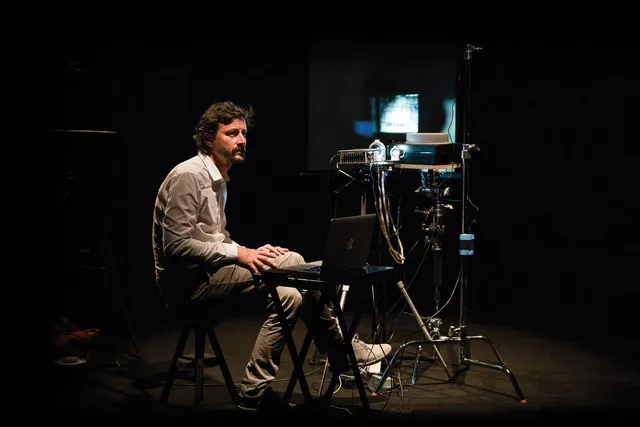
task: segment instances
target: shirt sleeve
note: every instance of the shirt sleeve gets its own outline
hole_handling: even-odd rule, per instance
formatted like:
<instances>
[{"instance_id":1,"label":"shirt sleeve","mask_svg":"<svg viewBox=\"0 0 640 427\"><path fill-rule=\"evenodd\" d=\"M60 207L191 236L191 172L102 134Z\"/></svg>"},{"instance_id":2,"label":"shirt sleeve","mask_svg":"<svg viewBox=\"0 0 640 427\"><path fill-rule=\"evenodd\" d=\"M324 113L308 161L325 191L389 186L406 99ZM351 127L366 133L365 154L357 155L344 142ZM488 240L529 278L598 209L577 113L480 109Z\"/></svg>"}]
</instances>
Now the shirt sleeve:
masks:
<instances>
[{"instance_id":1,"label":"shirt sleeve","mask_svg":"<svg viewBox=\"0 0 640 427\"><path fill-rule=\"evenodd\" d=\"M222 225L223 233L225 237L223 241L225 243L233 244L236 248L236 254L237 252L237 247L239 244L232 239L227 229L226 206L227 201L226 192L226 183L222 185L224 185L224 190L222 199L221 203L223 204L223 208L221 214Z\"/></svg>"},{"instance_id":2,"label":"shirt sleeve","mask_svg":"<svg viewBox=\"0 0 640 427\"><path fill-rule=\"evenodd\" d=\"M179 258L185 261L207 265L211 265L223 261L236 260L238 254L236 245L230 243L216 242L206 242L194 239L192 235L196 225L199 207L200 185L197 176L191 173L179 173L169 183L168 193L163 221L164 245L164 251L167 256L173 258Z\"/></svg>"},{"instance_id":3,"label":"shirt sleeve","mask_svg":"<svg viewBox=\"0 0 640 427\"><path fill-rule=\"evenodd\" d=\"M225 236L225 238L223 242L226 243L230 244L236 247L240 245L230 237L230 233L225 229L223 232L223 233ZM236 250L237 252L237 249Z\"/></svg>"}]
</instances>

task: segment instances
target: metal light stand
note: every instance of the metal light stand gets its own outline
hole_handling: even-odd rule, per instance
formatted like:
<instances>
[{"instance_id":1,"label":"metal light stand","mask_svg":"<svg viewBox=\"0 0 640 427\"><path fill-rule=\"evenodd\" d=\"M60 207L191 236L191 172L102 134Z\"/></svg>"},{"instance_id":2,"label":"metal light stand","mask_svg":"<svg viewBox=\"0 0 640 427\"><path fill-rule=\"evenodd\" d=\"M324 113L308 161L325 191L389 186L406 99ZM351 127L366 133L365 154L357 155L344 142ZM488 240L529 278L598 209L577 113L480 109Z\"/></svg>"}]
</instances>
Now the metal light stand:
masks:
<instances>
[{"instance_id":1,"label":"metal light stand","mask_svg":"<svg viewBox=\"0 0 640 427\"><path fill-rule=\"evenodd\" d=\"M460 236L460 247L459 252L461 257L460 290L460 311L459 324L457 328L451 327L447 336L438 339L432 338L407 342L398 348L388 365L391 367L398 354L401 354L405 347L412 345L420 345L424 343L434 343L453 342L459 344L459 353L458 368L454 375L454 380L458 382L459 377L473 366L477 366L499 370L508 375L518 398L523 403L527 402L512 371L507 367L496 347L487 336L467 336L465 291L467 286L468 267L467 265L468 257L474 254L474 235L469 233L469 224L466 212L469 202L468 192L471 152L479 150L478 146L469 143L470 103L470 65L473 51L482 51L482 48L466 44L464 51L464 89L465 99L463 124L463 142L461 155L462 165L462 228ZM491 363L470 358L469 341L487 341L498 363ZM388 375L388 367L374 390L374 394L378 392ZM400 281L398 285L402 292L405 287ZM417 314L414 307L414 313Z\"/></svg>"},{"instance_id":2,"label":"metal light stand","mask_svg":"<svg viewBox=\"0 0 640 427\"><path fill-rule=\"evenodd\" d=\"M498 370L508 375L518 398L523 403L527 402L512 371L506 366L496 347L487 336L467 336L466 303L464 297L464 293L467 287L468 267L467 263L468 257L474 254L474 235L469 233L469 220L466 214L469 202L468 192L469 188L469 176L471 153L480 149L474 144L470 144L469 132L470 118L470 67L473 51L482 51L482 48L466 44L464 52L464 64L465 78L464 82L465 104L463 122L463 142L461 159L462 163L462 229L460 237L461 272L460 283L460 315L458 328L451 328L450 333L454 339L456 334L459 342L459 368L456 374L456 378L470 369L471 365ZM497 364L471 359L469 342L475 340L487 341L498 362Z\"/></svg>"},{"instance_id":3,"label":"metal light stand","mask_svg":"<svg viewBox=\"0 0 640 427\"><path fill-rule=\"evenodd\" d=\"M433 169L422 173L422 185L415 191L418 196L425 196L432 199L432 207L425 211L416 209L416 213L423 215L423 221L421 225L421 230L425 234L424 243L425 250L432 250L433 268L433 292L436 314L440 309L440 298L442 283L442 242L440 238L445 232L445 226L443 222L446 208L453 208L449 205L445 205L441 199L448 194L449 188L440 188L436 183L437 170ZM441 338L440 328L443 324L439 317L422 317L421 317L431 335L431 339L436 340ZM419 362L425 358L431 362L435 361L436 357L422 356L422 347L420 344L414 360L411 382L412 385L416 384L416 379ZM450 381L454 377L447 371Z\"/></svg>"},{"instance_id":4,"label":"metal light stand","mask_svg":"<svg viewBox=\"0 0 640 427\"><path fill-rule=\"evenodd\" d=\"M426 182L423 175L423 185L415 192L430 197L433 201L431 210L425 211L416 211L426 216L422 226L422 230L425 235L424 246L429 248L433 253L433 275L434 297L435 308L436 312L440 309L440 292L442 284L442 243L440 238L445 232L445 227L442 222L445 215L445 209L452 207L443 203L443 196L448 195L448 187L444 189L435 184L437 171L433 170L429 173L433 174L433 183ZM441 324L437 318L431 318L431 328L437 333ZM430 223L426 222L427 218L432 213L432 218Z\"/></svg>"}]
</instances>

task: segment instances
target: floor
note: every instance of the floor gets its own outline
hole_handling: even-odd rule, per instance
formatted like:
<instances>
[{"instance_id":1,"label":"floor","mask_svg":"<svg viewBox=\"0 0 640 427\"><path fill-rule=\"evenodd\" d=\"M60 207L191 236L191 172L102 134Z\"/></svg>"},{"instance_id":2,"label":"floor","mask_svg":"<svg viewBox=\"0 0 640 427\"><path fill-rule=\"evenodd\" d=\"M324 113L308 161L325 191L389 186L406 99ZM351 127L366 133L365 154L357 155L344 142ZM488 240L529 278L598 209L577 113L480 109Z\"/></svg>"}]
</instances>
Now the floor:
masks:
<instances>
[{"instance_id":1,"label":"floor","mask_svg":"<svg viewBox=\"0 0 640 427\"><path fill-rule=\"evenodd\" d=\"M432 363L425 357L415 366L418 343L404 346L403 358L396 357L391 373L390 388L383 388L377 396L371 395L375 380L367 388L370 411L363 411L357 390L346 375L331 400L332 407L322 416L339 419L367 420L371 417L405 420L441 417L456 419L481 416L502 419L536 419L568 416L581 418L635 416L635 397L640 388L640 374L637 367L619 358L620 346L588 348L584 345L553 338L541 334L499 325L467 323L469 334L489 337L512 372L526 400L521 402L507 374L500 370L473 365L457 382L450 382L442 363ZM164 404L159 401L164 377L177 343L179 331L174 324L169 323L156 333L137 339L140 356L136 357L132 340L114 351L100 351L98 344L89 363L76 366L51 365L49 386L50 415L64 418L84 412L109 417L129 419L204 417L221 417L239 418L254 416L236 408L230 400L217 367L206 367L204 399L196 410L192 405L193 393L191 372L185 368L180 370L168 402ZM222 321L216 329L234 380L238 383L262 320L260 316L246 316ZM407 341L420 341L424 336L416 327L416 318L407 313L396 315L387 335L395 351ZM323 364L310 362L319 356L312 345L305 363L306 377L314 397L323 376ZM439 353L449 369L455 370L457 363L457 343L438 344ZM472 345L472 359L496 363L487 341L474 341ZM291 359L285 350L275 390L284 391L292 371ZM365 315L358 327L360 337L366 339L372 328L371 319ZM304 340L305 328L301 326L293 331L298 348ZM302 404L303 397L298 385L291 400ZM424 345L421 355L434 356L433 345ZM456 325L457 320L443 320L443 325ZM191 336L186 349L193 350Z\"/></svg>"}]
</instances>

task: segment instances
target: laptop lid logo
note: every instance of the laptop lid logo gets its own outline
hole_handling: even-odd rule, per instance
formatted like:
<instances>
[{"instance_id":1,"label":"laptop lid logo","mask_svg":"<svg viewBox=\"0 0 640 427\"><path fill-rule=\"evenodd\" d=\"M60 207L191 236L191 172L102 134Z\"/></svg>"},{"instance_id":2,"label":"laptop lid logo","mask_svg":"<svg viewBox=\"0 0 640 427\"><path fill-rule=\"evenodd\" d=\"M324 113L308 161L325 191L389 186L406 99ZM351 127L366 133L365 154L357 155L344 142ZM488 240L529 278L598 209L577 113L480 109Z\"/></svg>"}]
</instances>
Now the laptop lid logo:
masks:
<instances>
[{"instance_id":1,"label":"laptop lid logo","mask_svg":"<svg viewBox=\"0 0 640 427\"><path fill-rule=\"evenodd\" d=\"M349 250L353 249L354 239L355 238L350 238L350 239L347 243L347 249Z\"/></svg>"}]
</instances>

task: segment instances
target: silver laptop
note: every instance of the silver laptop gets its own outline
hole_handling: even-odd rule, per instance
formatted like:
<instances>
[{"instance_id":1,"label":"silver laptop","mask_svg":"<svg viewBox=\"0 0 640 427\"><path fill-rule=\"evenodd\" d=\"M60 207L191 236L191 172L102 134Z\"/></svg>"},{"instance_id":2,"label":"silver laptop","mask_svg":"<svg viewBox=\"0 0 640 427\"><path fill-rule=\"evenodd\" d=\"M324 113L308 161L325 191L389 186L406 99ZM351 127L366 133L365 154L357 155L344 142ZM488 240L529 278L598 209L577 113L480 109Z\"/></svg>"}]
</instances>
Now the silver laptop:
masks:
<instances>
[{"instance_id":1,"label":"silver laptop","mask_svg":"<svg viewBox=\"0 0 640 427\"><path fill-rule=\"evenodd\" d=\"M365 214L363 215L334 218L330 222L322 260L307 263L288 267L282 267L278 270L297 272L296 277L303 278L325 280L337 279L342 275L356 275L366 272L367 263L373 239L376 233L378 222L376 214Z\"/></svg>"}]
</instances>

